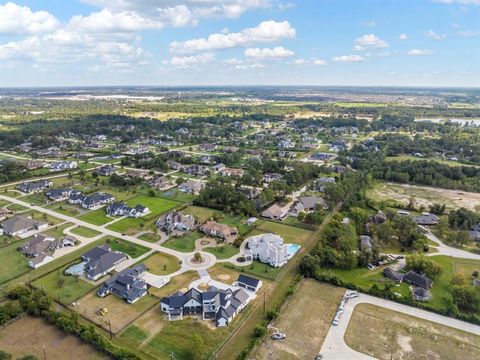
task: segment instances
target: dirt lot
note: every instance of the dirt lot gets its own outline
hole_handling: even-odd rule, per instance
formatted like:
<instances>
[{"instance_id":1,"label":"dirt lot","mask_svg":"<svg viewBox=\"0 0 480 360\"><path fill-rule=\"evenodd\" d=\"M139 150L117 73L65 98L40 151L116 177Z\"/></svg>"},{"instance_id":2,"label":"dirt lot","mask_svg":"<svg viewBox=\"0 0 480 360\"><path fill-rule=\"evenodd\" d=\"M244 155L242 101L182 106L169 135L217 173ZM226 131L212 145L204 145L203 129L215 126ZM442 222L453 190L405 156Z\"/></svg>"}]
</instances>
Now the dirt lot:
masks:
<instances>
[{"instance_id":1,"label":"dirt lot","mask_svg":"<svg viewBox=\"0 0 480 360\"><path fill-rule=\"evenodd\" d=\"M148 295L138 301L134 304L130 304L114 295L111 294L104 298L98 297L94 291L77 300L76 305L73 309L108 331L109 329L109 320L111 323L112 332L117 333L147 310L159 302L158 298ZM105 317L97 313L101 308L105 308L109 311Z\"/></svg>"},{"instance_id":2,"label":"dirt lot","mask_svg":"<svg viewBox=\"0 0 480 360\"><path fill-rule=\"evenodd\" d=\"M480 193L465 192L460 190L452 190L422 186L416 186L404 184L380 183L370 190L369 191L369 196L375 200L395 200L403 203L408 204L410 198L413 194L416 198L418 205L425 205L427 207L433 203L445 203L447 207L456 209L462 207L473 210L476 208L480 207Z\"/></svg>"},{"instance_id":3,"label":"dirt lot","mask_svg":"<svg viewBox=\"0 0 480 360\"><path fill-rule=\"evenodd\" d=\"M294 295L283 309L278 319L273 325L288 336L285 340L278 341L274 341L268 338L256 348L254 355L256 359L273 359L277 360L290 359L313 359L319 352L330 327L331 321L340 302L345 290L343 289L320 283L313 280L304 280L299 286Z\"/></svg>"},{"instance_id":4,"label":"dirt lot","mask_svg":"<svg viewBox=\"0 0 480 360\"><path fill-rule=\"evenodd\" d=\"M414 360L440 359L444 360L465 359L480 359L480 337L442 325L395 312L387 309L368 304L361 304L356 307L345 335L345 341L351 348L383 360ZM368 329L368 336L365 336L365 329Z\"/></svg>"},{"instance_id":5,"label":"dirt lot","mask_svg":"<svg viewBox=\"0 0 480 360\"><path fill-rule=\"evenodd\" d=\"M34 355L40 359L44 359L44 351L45 349L46 359L53 360L61 360L66 359L66 354L75 354L74 358L77 360L91 360L108 359L108 357L95 351L92 347L84 343L79 339L72 335L66 335L60 330L54 326L49 324L40 318L24 317L0 331L0 349L8 352L12 354L14 358L20 357L31 354Z\"/></svg>"}]
</instances>

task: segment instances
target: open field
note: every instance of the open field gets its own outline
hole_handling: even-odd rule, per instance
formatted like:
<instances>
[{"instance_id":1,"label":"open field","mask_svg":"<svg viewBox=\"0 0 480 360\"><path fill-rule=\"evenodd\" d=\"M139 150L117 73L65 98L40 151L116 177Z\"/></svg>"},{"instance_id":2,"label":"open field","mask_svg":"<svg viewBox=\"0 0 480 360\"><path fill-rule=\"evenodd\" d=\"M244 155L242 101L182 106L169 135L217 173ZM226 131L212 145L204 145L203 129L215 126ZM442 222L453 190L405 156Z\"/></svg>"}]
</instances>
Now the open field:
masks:
<instances>
[{"instance_id":1,"label":"open field","mask_svg":"<svg viewBox=\"0 0 480 360\"><path fill-rule=\"evenodd\" d=\"M71 233L87 238L91 238L101 234L100 233L92 229L81 226L78 226L70 230Z\"/></svg>"},{"instance_id":2,"label":"open field","mask_svg":"<svg viewBox=\"0 0 480 360\"><path fill-rule=\"evenodd\" d=\"M478 261L467 259L463 259L456 258L452 259L453 270L455 274L459 274L465 277L465 278L469 282L472 277L473 272L476 271L480 272L480 261Z\"/></svg>"},{"instance_id":3,"label":"open field","mask_svg":"<svg viewBox=\"0 0 480 360\"><path fill-rule=\"evenodd\" d=\"M181 212L187 215L191 215L195 216L200 224L205 222L211 218L212 218L213 214L218 213L218 211L211 209L203 207L195 206L190 206Z\"/></svg>"},{"instance_id":4,"label":"open field","mask_svg":"<svg viewBox=\"0 0 480 360\"><path fill-rule=\"evenodd\" d=\"M66 305L70 304L93 289L95 286L75 276L65 276L64 271L67 267L52 272L32 282L33 286L44 290L48 295Z\"/></svg>"},{"instance_id":5,"label":"open field","mask_svg":"<svg viewBox=\"0 0 480 360\"><path fill-rule=\"evenodd\" d=\"M345 341L351 348L383 360L398 359L444 359L448 360L461 359L480 359L480 337L472 334L421 319L369 304L359 304L355 309L345 335ZM365 335L368 329L368 336Z\"/></svg>"},{"instance_id":6,"label":"open field","mask_svg":"<svg viewBox=\"0 0 480 360\"><path fill-rule=\"evenodd\" d=\"M122 252L128 255L132 258L136 258L144 254L150 250L150 249L140 245L124 240L108 237L107 237L105 241L107 245L111 247L112 251L117 251Z\"/></svg>"},{"instance_id":7,"label":"open field","mask_svg":"<svg viewBox=\"0 0 480 360\"><path fill-rule=\"evenodd\" d=\"M34 355L39 359L43 359L45 353L46 359L57 360L61 360L66 359L66 354L72 354L76 360L93 360L108 359L108 357L98 352L92 347L75 336L66 334L55 326L48 324L45 320L28 316L17 321L0 331L0 349L8 352L12 354L14 358L21 357L27 355Z\"/></svg>"},{"instance_id":8,"label":"open field","mask_svg":"<svg viewBox=\"0 0 480 360\"><path fill-rule=\"evenodd\" d=\"M134 304L130 304L114 295L110 294L104 298L97 296L96 291L92 291L80 299L76 302L77 306L71 308L81 314L107 331L109 330L109 323L110 321L113 333L117 333L146 311L159 303L158 299L148 294L143 298L139 300ZM106 308L109 312L104 316L98 314L99 309Z\"/></svg>"},{"instance_id":9,"label":"open field","mask_svg":"<svg viewBox=\"0 0 480 360\"><path fill-rule=\"evenodd\" d=\"M176 257L163 253L156 252L142 261L145 265L150 273L157 275L165 275L170 274L180 269L179 261Z\"/></svg>"},{"instance_id":10,"label":"open field","mask_svg":"<svg viewBox=\"0 0 480 360\"><path fill-rule=\"evenodd\" d=\"M285 243L294 243L302 245L309 237L312 233L312 231L279 223L268 221L260 221L253 231L248 235L251 236L256 235L264 233L273 233L278 235L283 238Z\"/></svg>"},{"instance_id":11,"label":"open field","mask_svg":"<svg viewBox=\"0 0 480 360\"><path fill-rule=\"evenodd\" d=\"M256 349L252 355L258 359L266 359L268 358L282 360L283 359L312 359L318 354L330 327L332 319L335 313L344 293L344 289L321 283L314 280L305 280L300 283L294 294L288 301L273 325L288 336L286 339L281 341L274 341L268 336Z\"/></svg>"},{"instance_id":12,"label":"open field","mask_svg":"<svg viewBox=\"0 0 480 360\"><path fill-rule=\"evenodd\" d=\"M109 222L113 221L114 219L107 216L104 208L101 208L96 210L87 213L79 217L79 219L92 224L100 226Z\"/></svg>"},{"instance_id":13,"label":"open field","mask_svg":"<svg viewBox=\"0 0 480 360\"><path fill-rule=\"evenodd\" d=\"M460 163L462 162L441 159L440 157L427 157L421 158L409 155L402 155L400 156L390 156L386 157L385 161L405 161L409 160L414 161L434 161L445 165L452 166L456 167L454 166L478 167L478 165L466 164Z\"/></svg>"},{"instance_id":14,"label":"open field","mask_svg":"<svg viewBox=\"0 0 480 360\"><path fill-rule=\"evenodd\" d=\"M480 206L480 193L474 193L457 190L442 189L438 188L423 186L417 186L405 184L400 184L377 182L373 188L368 191L368 196L373 199L379 201L385 200L386 201L391 200L405 204L408 204L410 197L415 196L418 205L423 205L427 207L434 203L445 203L447 207L455 209L462 207L473 210Z\"/></svg>"}]
</instances>

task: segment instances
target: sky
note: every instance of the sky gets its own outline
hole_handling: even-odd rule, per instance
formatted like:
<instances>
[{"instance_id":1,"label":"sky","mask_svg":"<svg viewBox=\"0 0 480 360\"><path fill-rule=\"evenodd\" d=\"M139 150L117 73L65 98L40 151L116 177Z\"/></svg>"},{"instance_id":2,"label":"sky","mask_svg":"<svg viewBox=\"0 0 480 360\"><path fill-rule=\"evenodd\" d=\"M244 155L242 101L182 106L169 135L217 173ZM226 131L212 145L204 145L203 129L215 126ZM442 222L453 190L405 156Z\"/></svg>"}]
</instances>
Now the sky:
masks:
<instances>
[{"instance_id":1,"label":"sky","mask_svg":"<svg viewBox=\"0 0 480 360\"><path fill-rule=\"evenodd\" d=\"M304 85L480 87L480 0L13 0L7 2L0 0L0 87L143 85Z\"/></svg>"}]
</instances>

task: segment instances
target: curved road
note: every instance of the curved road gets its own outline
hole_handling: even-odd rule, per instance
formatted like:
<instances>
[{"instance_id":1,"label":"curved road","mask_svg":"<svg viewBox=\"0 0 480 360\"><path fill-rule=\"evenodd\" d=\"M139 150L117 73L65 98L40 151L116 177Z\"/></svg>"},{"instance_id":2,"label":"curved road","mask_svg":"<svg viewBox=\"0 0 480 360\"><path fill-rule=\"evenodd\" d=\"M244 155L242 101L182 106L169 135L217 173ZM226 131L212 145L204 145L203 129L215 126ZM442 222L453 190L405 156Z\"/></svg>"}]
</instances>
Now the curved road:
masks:
<instances>
[{"instance_id":1,"label":"curved road","mask_svg":"<svg viewBox=\"0 0 480 360\"><path fill-rule=\"evenodd\" d=\"M415 317L433 322L454 328L480 336L480 326L472 324L409 306L391 301L378 298L362 294L359 297L348 300L345 306L344 311L340 319L338 326L331 326L323 344L320 353L324 355L326 360L363 360L376 359L368 355L359 352L352 349L345 343L344 338L351 318L355 308L359 304L365 303L374 305Z\"/></svg>"}]
</instances>

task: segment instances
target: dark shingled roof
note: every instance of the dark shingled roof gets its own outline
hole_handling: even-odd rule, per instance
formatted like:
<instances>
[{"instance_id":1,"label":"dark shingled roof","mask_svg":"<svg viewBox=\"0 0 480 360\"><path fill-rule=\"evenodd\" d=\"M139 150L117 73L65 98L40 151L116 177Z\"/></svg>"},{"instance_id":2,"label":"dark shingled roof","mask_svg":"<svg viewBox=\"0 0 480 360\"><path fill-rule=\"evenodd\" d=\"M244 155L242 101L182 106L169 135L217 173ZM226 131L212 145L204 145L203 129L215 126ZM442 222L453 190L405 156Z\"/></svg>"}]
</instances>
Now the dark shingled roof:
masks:
<instances>
[{"instance_id":1,"label":"dark shingled roof","mask_svg":"<svg viewBox=\"0 0 480 360\"><path fill-rule=\"evenodd\" d=\"M240 274L237 280L238 283L243 283L249 286L256 288L258 285L260 281L260 280L248 276L243 274Z\"/></svg>"},{"instance_id":2,"label":"dark shingled roof","mask_svg":"<svg viewBox=\"0 0 480 360\"><path fill-rule=\"evenodd\" d=\"M411 270L404 275L403 280L407 282L422 288L426 289L430 289L433 283L433 281L424 275L422 275L412 270Z\"/></svg>"}]
</instances>

